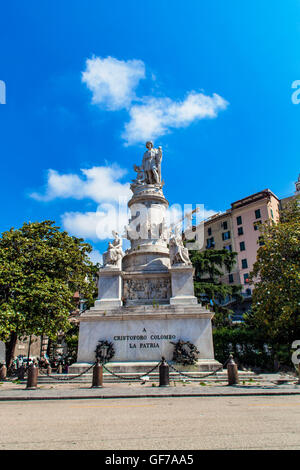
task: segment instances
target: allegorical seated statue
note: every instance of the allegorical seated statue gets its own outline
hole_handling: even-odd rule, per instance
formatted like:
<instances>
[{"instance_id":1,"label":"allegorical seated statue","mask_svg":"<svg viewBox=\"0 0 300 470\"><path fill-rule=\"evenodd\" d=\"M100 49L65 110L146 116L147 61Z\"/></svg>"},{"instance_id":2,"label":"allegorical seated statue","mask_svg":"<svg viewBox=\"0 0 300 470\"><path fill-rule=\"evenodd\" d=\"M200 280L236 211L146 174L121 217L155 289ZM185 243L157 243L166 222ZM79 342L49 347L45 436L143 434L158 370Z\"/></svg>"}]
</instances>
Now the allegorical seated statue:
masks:
<instances>
[{"instance_id":1,"label":"allegorical seated statue","mask_svg":"<svg viewBox=\"0 0 300 470\"><path fill-rule=\"evenodd\" d=\"M161 184L161 168L162 152L162 148L158 146L158 149L154 148L152 142L148 141L146 144L147 151L144 154L142 164L141 166L134 165L134 169L137 173L137 178L133 182L137 184Z\"/></svg>"},{"instance_id":2,"label":"allegorical seated statue","mask_svg":"<svg viewBox=\"0 0 300 470\"><path fill-rule=\"evenodd\" d=\"M184 246L181 234L177 231L176 231L174 235L170 238L169 244L170 258L171 265L180 264L191 265L191 262L189 256L188 249Z\"/></svg>"},{"instance_id":3,"label":"allegorical seated statue","mask_svg":"<svg viewBox=\"0 0 300 470\"><path fill-rule=\"evenodd\" d=\"M122 240L119 236L117 232L113 231L114 240L113 243L109 242L107 251L103 254L103 258L104 266L108 266L121 267L121 261L123 257L124 254L122 248Z\"/></svg>"}]
</instances>

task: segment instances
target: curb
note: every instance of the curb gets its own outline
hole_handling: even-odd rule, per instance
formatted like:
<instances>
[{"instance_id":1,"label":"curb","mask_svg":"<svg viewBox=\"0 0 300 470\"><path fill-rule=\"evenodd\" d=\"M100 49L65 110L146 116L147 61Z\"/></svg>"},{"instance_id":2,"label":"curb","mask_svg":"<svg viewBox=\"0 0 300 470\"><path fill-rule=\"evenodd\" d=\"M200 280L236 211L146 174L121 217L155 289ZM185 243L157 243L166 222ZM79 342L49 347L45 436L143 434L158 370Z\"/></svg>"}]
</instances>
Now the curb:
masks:
<instances>
[{"instance_id":1,"label":"curb","mask_svg":"<svg viewBox=\"0 0 300 470\"><path fill-rule=\"evenodd\" d=\"M0 396L0 401L27 401L50 400L71 400L94 399L123 399L154 398L187 398L200 397L206 398L210 397L214 398L223 397L234 397L267 396L287 396L300 395L300 391L257 391L253 392L238 392L232 393L228 392L220 393L187 393L177 394L173 393L167 394L151 394L149 393L141 395L140 394L130 395L121 394L119 395L84 395L76 396L72 395L54 396L15 396Z\"/></svg>"}]
</instances>

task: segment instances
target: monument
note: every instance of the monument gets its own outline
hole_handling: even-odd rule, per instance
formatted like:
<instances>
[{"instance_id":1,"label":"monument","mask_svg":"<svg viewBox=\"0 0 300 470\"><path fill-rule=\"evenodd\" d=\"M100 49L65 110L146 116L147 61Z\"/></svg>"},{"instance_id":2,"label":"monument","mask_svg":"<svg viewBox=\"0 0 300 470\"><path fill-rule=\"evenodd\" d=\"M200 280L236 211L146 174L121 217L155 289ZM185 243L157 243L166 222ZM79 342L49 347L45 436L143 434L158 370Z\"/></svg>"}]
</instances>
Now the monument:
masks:
<instances>
[{"instance_id":1,"label":"monument","mask_svg":"<svg viewBox=\"0 0 300 470\"><path fill-rule=\"evenodd\" d=\"M216 370L220 365L214 358L211 321L213 313L199 304L194 294L193 279L193 269L187 248L183 244L181 232L177 230L172 232L166 223L166 211L169 205L163 194L163 183L161 175L162 148L154 149L152 142L147 142L141 166L133 165L137 175L131 185L132 197L128 203L131 216L125 230L125 236L130 242L130 248L124 253L122 249L122 240L118 233L113 232L114 239L103 256L103 265L99 273L98 297L94 306L80 316L79 342L77 363L72 366L74 372L80 371L95 361L95 351L98 343L105 341L113 345L114 354L108 366L116 372L146 372L164 356L169 361L173 361L174 344L192 344L197 352L197 362L188 369L198 371Z\"/></svg>"}]
</instances>

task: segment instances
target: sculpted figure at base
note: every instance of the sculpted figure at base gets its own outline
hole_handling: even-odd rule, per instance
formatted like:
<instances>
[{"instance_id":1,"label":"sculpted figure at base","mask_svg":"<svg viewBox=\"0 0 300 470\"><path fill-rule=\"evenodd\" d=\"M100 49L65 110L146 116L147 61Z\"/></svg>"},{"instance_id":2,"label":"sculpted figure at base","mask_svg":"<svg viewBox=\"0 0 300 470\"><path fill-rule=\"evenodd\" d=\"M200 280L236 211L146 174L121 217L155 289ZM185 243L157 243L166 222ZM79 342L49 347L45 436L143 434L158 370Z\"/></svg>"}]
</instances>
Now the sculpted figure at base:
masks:
<instances>
[{"instance_id":1,"label":"sculpted figure at base","mask_svg":"<svg viewBox=\"0 0 300 470\"><path fill-rule=\"evenodd\" d=\"M158 149L154 148L152 142L148 141L146 144L147 151L144 154L142 164L141 166L134 165L134 169L137 173L137 178L133 182L137 184L161 184L161 170L162 152L162 148L158 146Z\"/></svg>"},{"instance_id":2,"label":"sculpted figure at base","mask_svg":"<svg viewBox=\"0 0 300 470\"><path fill-rule=\"evenodd\" d=\"M109 242L108 246L108 250L103 255L104 266L108 266L121 267L121 261L123 257L124 254L122 248L122 240L119 236L117 232L113 231L114 240L113 243Z\"/></svg>"},{"instance_id":3,"label":"sculpted figure at base","mask_svg":"<svg viewBox=\"0 0 300 470\"><path fill-rule=\"evenodd\" d=\"M189 256L188 249L184 246L181 234L177 229L174 234L170 239L169 243L170 255L170 259L171 265L180 264L191 265L191 262Z\"/></svg>"}]
</instances>

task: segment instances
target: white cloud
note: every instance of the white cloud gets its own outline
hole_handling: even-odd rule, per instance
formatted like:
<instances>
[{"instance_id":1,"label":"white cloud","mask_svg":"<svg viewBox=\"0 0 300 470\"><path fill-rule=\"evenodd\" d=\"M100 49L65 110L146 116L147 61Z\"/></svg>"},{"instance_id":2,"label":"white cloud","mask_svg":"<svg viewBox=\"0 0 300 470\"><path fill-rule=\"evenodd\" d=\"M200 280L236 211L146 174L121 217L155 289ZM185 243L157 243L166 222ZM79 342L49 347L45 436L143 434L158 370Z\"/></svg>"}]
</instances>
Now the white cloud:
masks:
<instances>
[{"instance_id":1,"label":"white cloud","mask_svg":"<svg viewBox=\"0 0 300 470\"><path fill-rule=\"evenodd\" d=\"M46 189L44 194L36 193L32 193L31 197L40 201L49 201L58 198L68 198L81 199L88 198L98 203L117 201L121 198L127 200L130 196L129 183L122 183L118 180L122 178L128 171L116 165L111 166L105 166L93 167L90 169L80 169L83 177L76 174L60 174L55 170L48 170Z\"/></svg>"},{"instance_id":2,"label":"white cloud","mask_svg":"<svg viewBox=\"0 0 300 470\"><path fill-rule=\"evenodd\" d=\"M153 96L145 96L137 97L135 91L140 81L146 77L144 61L138 60L122 61L110 56L106 58L94 57L86 60L86 69L82 73L82 80L92 92L92 102L109 110L114 111L126 108L129 114L130 120L125 125L122 137L125 141L125 145L130 145L163 136L175 128L186 127L195 121L207 118L215 118L220 110L226 109L228 102L216 93L211 96L191 91L183 101L176 101L168 97L160 98ZM156 80L156 76L152 73L152 81Z\"/></svg>"},{"instance_id":3,"label":"white cloud","mask_svg":"<svg viewBox=\"0 0 300 470\"><path fill-rule=\"evenodd\" d=\"M57 198L90 199L99 204L96 212L77 212L71 211L65 213L61 216L63 227L73 235L95 241L112 238L112 230L115 230L122 234L124 226L128 223L127 203L131 195L129 182L123 183L119 181L128 171L116 165L102 167L94 167L90 169L82 169L80 175L74 174L60 174L54 170L49 170L45 190L43 194L39 193L32 193L31 197L40 201L49 201Z\"/></svg>"},{"instance_id":4,"label":"white cloud","mask_svg":"<svg viewBox=\"0 0 300 470\"><path fill-rule=\"evenodd\" d=\"M111 239L113 230L122 235L124 231L124 227L128 222L128 210L126 205L111 204L105 203L107 204L100 204L96 212L67 212L62 215L62 222L64 227L69 233L78 237L87 238L94 241L100 240Z\"/></svg>"},{"instance_id":5,"label":"white cloud","mask_svg":"<svg viewBox=\"0 0 300 470\"><path fill-rule=\"evenodd\" d=\"M121 136L127 141L127 145L131 145L139 142L143 142L150 138L154 139L167 133L173 128L186 127L194 121L206 118L212 118L216 117L219 111L225 109L228 104L221 96L214 94L210 97L202 93L190 92L184 101L174 101L169 98L163 98L147 97L143 98L143 104L135 104L129 109L130 120L125 126L125 130Z\"/></svg>"},{"instance_id":6,"label":"white cloud","mask_svg":"<svg viewBox=\"0 0 300 470\"><path fill-rule=\"evenodd\" d=\"M82 75L82 80L92 92L92 103L105 106L108 110L116 110L129 107L132 100L136 99L135 90L138 85L140 80L145 78L145 64L140 60L132 60L124 61L111 57L104 58L98 57L94 57L86 60L86 68Z\"/></svg>"}]
</instances>

